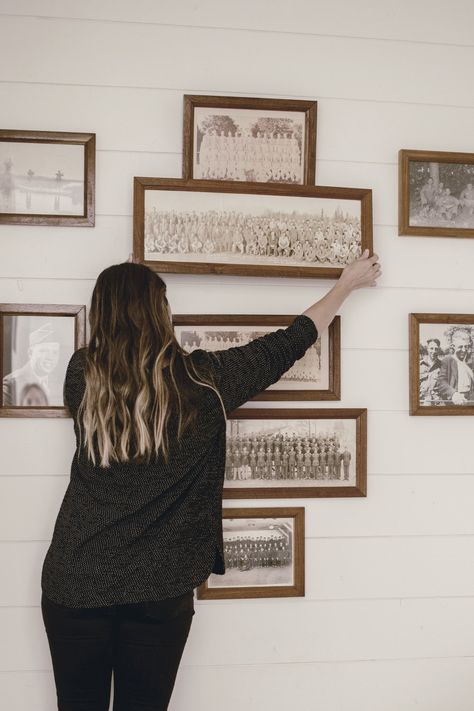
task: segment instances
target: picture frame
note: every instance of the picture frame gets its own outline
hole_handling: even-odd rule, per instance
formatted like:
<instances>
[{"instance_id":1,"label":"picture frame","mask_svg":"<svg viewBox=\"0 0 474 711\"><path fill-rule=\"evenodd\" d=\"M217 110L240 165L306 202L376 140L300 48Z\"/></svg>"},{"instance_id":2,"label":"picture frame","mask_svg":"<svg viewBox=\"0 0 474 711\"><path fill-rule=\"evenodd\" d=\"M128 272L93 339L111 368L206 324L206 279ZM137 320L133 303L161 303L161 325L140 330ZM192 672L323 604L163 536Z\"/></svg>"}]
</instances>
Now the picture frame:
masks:
<instances>
[{"instance_id":1,"label":"picture frame","mask_svg":"<svg viewBox=\"0 0 474 711\"><path fill-rule=\"evenodd\" d=\"M280 381L256 396L251 401L272 401L305 400L318 401L341 400L341 337L340 316L336 316L328 328L303 357L284 375ZM172 317L177 337L183 347L191 348L218 349L240 345L273 330L289 326L297 315L224 315L220 314L194 315L179 314Z\"/></svg>"},{"instance_id":2,"label":"picture frame","mask_svg":"<svg viewBox=\"0 0 474 711\"><path fill-rule=\"evenodd\" d=\"M403 149L399 151L399 235L412 236L474 238L474 153L411 150Z\"/></svg>"},{"instance_id":3,"label":"picture frame","mask_svg":"<svg viewBox=\"0 0 474 711\"><path fill-rule=\"evenodd\" d=\"M372 193L371 189L256 184L174 179L134 177L134 258L158 272L285 277L338 278L346 265L355 259L367 248L372 252Z\"/></svg>"},{"instance_id":4,"label":"picture frame","mask_svg":"<svg viewBox=\"0 0 474 711\"><path fill-rule=\"evenodd\" d=\"M474 416L474 364L473 360L474 346L474 314L412 313L409 317L410 400L410 416Z\"/></svg>"},{"instance_id":5,"label":"picture frame","mask_svg":"<svg viewBox=\"0 0 474 711\"><path fill-rule=\"evenodd\" d=\"M353 497L365 497L367 492L367 410L352 408L339 409L293 408L255 408L243 407L229 414L227 422L226 459L223 494L223 499Z\"/></svg>"},{"instance_id":6,"label":"picture frame","mask_svg":"<svg viewBox=\"0 0 474 711\"><path fill-rule=\"evenodd\" d=\"M207 580L197 588L197 599L203 600L216 599L235 599L289 597L303 597L305 593L305 507L277 507L275 508L223 508L223 523L224 553L226 571L223 575L211 574Z\"/></svg>"},{"instance_id":7,"label":"picture frame","mask_svg":"<svg viewBox=\"0 0 474 711\"><path fill-rule=\"evenodd\" d=\"M0 130L0 165L3 164L3 171L0 175L0 224L64 226L79 226L90 227L95 225L95 133L86 133L20 130Z\"/></svg>"},{"instance_id":8,"label":"picture frame","mask_svg":"<svg viewBox=\"0 0 474 711\"><path fill-rule=\"evenodd\" d=\"M250 182L284 182L288 184L315 185L317 117L317 101L227 96L183 95L183 179L194 179L232 180Z\"/></svg>"},{"instance_id":9,"label":"picture frame","mask_svg":"<svg viewBox=\"0 0 474 711\"><path fill-rule=\"evenodd\" d=\"M29 304L0 303L0 371L2 379L2 388L0 392L0 417L11 417L26 418L33 417L60 418L71 417L63 401L63 386L67 365L73 352L86 345L86 309L84 305Z\"/></svg>"}]
</instances>

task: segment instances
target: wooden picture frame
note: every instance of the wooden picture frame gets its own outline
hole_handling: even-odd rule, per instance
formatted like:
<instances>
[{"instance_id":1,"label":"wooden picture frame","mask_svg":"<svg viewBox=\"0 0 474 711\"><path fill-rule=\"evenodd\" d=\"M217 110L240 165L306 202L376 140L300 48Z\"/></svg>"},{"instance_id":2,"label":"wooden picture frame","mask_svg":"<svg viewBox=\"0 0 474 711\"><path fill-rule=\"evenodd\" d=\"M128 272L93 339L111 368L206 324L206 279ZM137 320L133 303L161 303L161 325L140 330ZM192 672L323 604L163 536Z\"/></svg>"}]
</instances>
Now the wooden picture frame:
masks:
<instances>
[{"instance_id":1,"label":"wooden picture frame","mask_svg":"<svg viewBox=\"0 0 474 711\"><path fill-rule=\"evenodd\" d=\"M403 148L399 153L399 235L414 236L472 238L474 234L474 153L408 150Z\"/></svg>"},{"instance_id":2,"label":"wooden picture frame","mask_svg":"<svg viewBox=\"0 0 474 711\"><path fill-rule=\"evenodd\" d=\"M410 398L410 416L474 416L474 383L471 384L471 390L464 395L467 404L455 404L452 397L460 399L458 395L454 395L459 385L457 362L457 349L465 351L464 360L472 374L473 364L474 336L474 314L411 313L409 317ZM467 370L467 377L471 377Z\"/></svg>"},{"instance_id":3,"label":"wooden picture frame","mask_svg":"<svg viewBox=\"0 0 474 711\"><path fill-rule=\"evenodd\" d=\"M373 247L372 224L372 191L368 189L238 183L211 181L134 177L134 258L158 272L283 277L338 278L345 266L367 248L372 252ZM330 249L324 232L316 233L306 224L310 220L328 233L341 232L333 236ZM232 220L243 220L244 225L239 228L216 226L216 221ZM170 233L165 220L174 220L173 229L182 229L182 234ZM316 250L325 257L320 266L311 266L311 258L316 265ZM281 241L276 236L276 215L280 215ZM329 261L338 251L342 255L339 263ZM297 213L296 206L301 206L301 213ZM269 253L283 251L279 256ZM224 250L228 256L222 261ZM324 209L332 211L326 215Z\"/></svg>"},{"instance_id":4,"label":"wooden picture frame","mask_svg":"<svg viewBox=\"0 0 474 711\"><path fill-rule=\"evenodd\" d=\"M214 599L233 599L291 597L301 597L305 595L305 507L278 507L274 508L223 508L224 554L227 572L222 575L213 574L201 585L197 588L197 599L205 600ZM289 583L286 569L290 560L292 575ZM226 556L226 533L236 541L227 540L229 552ZM261 525L260 529L252 528L252 523ZM226 531L226 523L234 528ZM282 581L275 584L276 579ZM265 525L267 518L270 522ZM292 520L291 527L288 520Z\"/></svg>"},{"instance_id":5,"label":"wooden picture frame","mask_svg":"<svg viewBox=\"0 0 474 711\"><path fill-rule=\"evenodd\" d=\"M0 393L0 417L11 417L26 418L33 417L60 418L71 417L65 405L49 404L46 390L48 381L52 391L54 386L56 400L62 397L64 377L68 361L73 352L86 345L86 308L82 305L72 305L0 304L0 372L2 379L2 389ZM24 348L28 339L28 352L21 361L25 365L15 366L10 372L11 363L8 367L5 362L7 354L6 337L11 341L10 352L14 341L13 333L18 327L18 322L6 322L7 317L39 317L34 325L30 323L28 329L16 335L15 348L22 340ZM64 348L59 339L47 344L54 346L51 353L44 350L46 340L56 331L52 321L60 317L67 317L73 319L73 347ZM51 378L60 361L63 372L61 376L57 371L55 379ZM34 405L18 404L18 400L28 402L36 400ZM67 335L61 332L60 339L67 339ZM25 394L26 389L30 391L29 396ZM61 345L64 351L61 358ZM40 345L40 350L33 351ZM61 325L57 323L56 330Z\"/></svg>"},{"instance_id":6,"label":"wooden picture frame","mask_svg":"<svg viewBox=\"0 0 474 711\"><path fill-rule=\"evenodd\" d=\"M322 401L340 400L341 394L341 337L340 316L336 316L323 336L324 344L319 337L316 345L328 352L319 355L319 363L324 362L324 380L327 367L327 387L323 388L312 387L290 388L282 388L280 384L276 384L251 399L257 401L278 401L299 400ZM196 327L225 327L229 330L234 330L240 327L253 328L259 333L259 328L263 327L265 332L289 326L297 315L238 315L204 314L194 315L179 314L173 316L173 324L180 329L187 326ZM227 347L238 344L228 342ZM292 368L305 359L306 355ZM226 344L222 344L219 348L225 348Z\"/></svg>"},{"instance_id":7,"label":"wooden picture frame","mask_svg":"<svg viewBox=\"0 0 474 711\"><path fill-rule=\"evenodd\" d=\"M4 171L0 178L3 189L0 204L0 224L8 224L62 226L95 226L95 133L86 133L16 130L0 130L0 155L3 159ZM30 156L24 148L30 144ZM44 145L48 145L48 151L40 150ZM22 207L11 209L18 204ZM77 147L83 148L78 152Z\"/></svg>"},{"instance_id":8,"label":"wooden picture frame","mask_svg":"<svg viewBox=\"0 0 474 711\"><path fill-rule=\"evenodd\" d=\"M367 409L261 408L239 408L229 415L227 423L226 465L223 494L223 499L351 497L365 497L367 492ZM241 422L267 421L267 428L253 424L240 426ZM335 452L331 462L327 455L329 451ZM288 456L286 468L284 464L284 450ZM279 455L277 464L276 449L277 438ZM295 435L295 429L304 434ZM309 451L309 460L304 461ZM248 450L244 457L244 446ZM320 425L310 424L323 421ZM319 455L316 462L315 451ZM344 464L341 457L344 453Z\"/></svg>"},{"instance_id":9,"label":"wooden picture frame","mask_svg":"<svg viewBox=\"0 0 474 711\"><path fill-rule=\"evenodd\" d=\"M244 97L197 95L184 95L183 128L183 179L194 179L234 180L249 182L278 182L282 180L288 184L315 185L317 117L317 101ZM198 122L200 113L204 121L226 122L231 127L220 140L231 143L232 152L227 157L227 166L216 160L214 169L209 175L210 161L207 169L199 169L198 154L202 152L194 149L203 145ZM293 144L292 149L283 145L280 160L268 161L266 165L257 160L257 148L251 144L268 143L267 155L271 156L277 154L278 143L287 141ZM299 149L299 163L295 164L294 159L282 162L281 157L286 154L292 156ZM260 137L256 137L259 121L262 122ZM237 152L241 155L232 165L232 158ZM267 127L270 132L263 138L262 133ZM256 121L252 127L252 112ZM216 151L207 151L211 155L216 155ZM215 110L208 113L206 109Z\"/></svg>"}]
</instances>

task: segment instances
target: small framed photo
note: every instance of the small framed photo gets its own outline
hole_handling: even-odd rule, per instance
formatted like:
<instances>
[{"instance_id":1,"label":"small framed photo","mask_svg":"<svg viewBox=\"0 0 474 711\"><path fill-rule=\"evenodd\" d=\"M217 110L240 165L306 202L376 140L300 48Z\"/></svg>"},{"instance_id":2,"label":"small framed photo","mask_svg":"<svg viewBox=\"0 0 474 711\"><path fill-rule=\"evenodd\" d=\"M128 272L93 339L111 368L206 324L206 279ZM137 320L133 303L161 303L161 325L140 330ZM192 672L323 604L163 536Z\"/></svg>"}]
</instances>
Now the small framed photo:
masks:
<instances>
[{"instance_id":1,"label":"small framed photo","mask_svg":"<svg viewBox=\"0 0 474 711\"><path fill-rule=\"evenodd\" d=\"M282 377L278 382L273 384L266 390L253 398L253 400L339 400L341 389L341 369L340 316L336 316L329 327L306 352ZM199 348L209 351L218 350L244 345L255 339L279 328L284 328L291 324L296 316L279 315L175 315L173 319L177 338L183 348L189 352Z\"/></svg>"},{"instance_id":2,"label":"small framed photo","mask_svg":"<svg viewBox=\"0 0 474 711\"><path fill-rule=\"evenodd\" d=\"M0 130L0 224L91 226L95 225L95 133Z\"/></svg>"},{"instance_id":3,"label":"small framed photo","mask_svg":"<svg viewBox=\"0 0 474 711\"><path fill-rule=\"evenodd\" d=\"M232 274L237 275L324 278L338 278L345 266L355 260L366 247L372 252L372 192L368 189L273 185L153 178L135 178L134 221L134 257L158 272Z\"/></svg>"},{"instance_id":4,"label":"small framed photo","mask_svg":"<svg viewBox=\"0 0 474 711\"><path fill-rule=\"evenodd\" d=\"M367 409L268 409L240 408L229 415L227 423L226 464L223 496L227 499L247 498L366 497L367 469Z\"/></svg>"},{"instance_id":5,"label":"small framed photo","mask_svg":"<svg viewBox=\"0 0 474 711\"><path fill-rule=\"evenodd\" d=\"M412 313L410 317L410 415L474 415L474 315L458 314Z\"/></svg>"},{"instance_id":6,"label":"small framed photo","mask_svg":"<svg viewBox=\"0 0 474 711\"><path fill-rule=\"evenodd\" d=\"M68 417L69 413L63 402L63 386L68 363L74 351L85 346L85 306L63 305L0 304L0 361L2 380L2 389L0 405L0 417Z\"/></svg>"},{"instance_id":7,"label":"small framed photo","mask_svg":"<svg viewBox=\"0 0 474 711\"><path fill-rule=\"evenodd\" d=\"M218 96L184 95L183 175L185 179L197 179L219 181L235 181L315 185L317 101Z\"/></svg>"},{"instance_id":8,"label":"small framed photo","mask_svg":"<svg viewBox=\"0 0 474 711\"><path fill-rule=\"evenodd\" d=\"M444 237L474 237L474 153L434 152L427 151L401 150L399 154L399 235L406 235Z\"/></svg>"},{"instance_id":9,"label":"small framed photo","mask_svg":"<svg viewBox=\"0 0 474 711\"><path fill-rule=\"evenodd\" d=\"M205 583L197 588L197 599L222 599L282 597L305 596L304 541L304 507L289 508L235 508L223 509L223 525L224 555L226 571L223 575L211 574Z\"/></svg>"}]
</instances>

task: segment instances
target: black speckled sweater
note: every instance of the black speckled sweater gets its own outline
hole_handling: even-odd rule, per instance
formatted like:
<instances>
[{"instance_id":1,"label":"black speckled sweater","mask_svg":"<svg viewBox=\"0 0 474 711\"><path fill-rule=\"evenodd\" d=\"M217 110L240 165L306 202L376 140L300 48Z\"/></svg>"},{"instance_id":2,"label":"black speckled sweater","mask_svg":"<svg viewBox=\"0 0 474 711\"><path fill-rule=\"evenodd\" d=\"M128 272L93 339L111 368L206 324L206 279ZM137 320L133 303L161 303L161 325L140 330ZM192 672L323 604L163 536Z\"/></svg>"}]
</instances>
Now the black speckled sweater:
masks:
<instances>
[{"instance_id":1,"label":"black speckled sweater","mask_svg":"<svg viewBox=\"0 0 474 711\"><path fill-rule=\"evenodd\" d=\"M203 583L211 573L224 574L222 522L222 492L224 479L226 423L219 398L209 387L195 386L200 388L198 424L187 430L179 443L175 437L177 420L170 421L170 458L167 466L161 458L149 464L114 464L106 469L94 466L77 447L72 461L70 481L56 520L52 540L43 564L41 582L42 592L54 602L75 608L159 600L180 595ZM196 365L210 368L228 414L276 381L298 360L315 341L318 335L314 322L302 313L290 325L255 339L247 345L214 352L198 349L188 356L196 360ZM64 388L65 400L73 417L77 441L77 412L84 390L84 348L74 353L68 365Z\"/></svg>"}]
</instances>

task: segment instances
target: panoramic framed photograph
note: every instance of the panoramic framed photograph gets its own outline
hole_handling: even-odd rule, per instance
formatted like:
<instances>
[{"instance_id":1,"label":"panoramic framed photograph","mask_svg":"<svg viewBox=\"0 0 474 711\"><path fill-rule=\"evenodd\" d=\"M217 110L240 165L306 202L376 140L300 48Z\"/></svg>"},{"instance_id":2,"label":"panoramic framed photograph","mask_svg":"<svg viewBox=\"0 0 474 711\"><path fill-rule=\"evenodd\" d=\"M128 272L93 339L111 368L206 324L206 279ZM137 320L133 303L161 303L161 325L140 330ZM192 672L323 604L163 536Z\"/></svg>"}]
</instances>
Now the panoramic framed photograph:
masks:
<instances>
[{"instance_id":1,"label":"panoramic framed photograph","mask_svg":"<svg viewBox=\"0 0 474 711\"><path fill-rule=\"evenodd\" d=\"M304 544L304 507L288 508L223 508L223 525L224 555L226 572L222 575L212 574L197 590L197 599L225 599L305 596Z\"/></svg>"},{"instance_id":2,"label":"panoramic framed photograph","mask_svg":"<svg viewBox=\"0 0 474 711\"><path fill-rule=\"evenodd\" d=\"M317 101L219 96L184 95L183 178L194 179L315 185Z\"/></svg>"},{"instance_id":3,"label":"panoramic framed photograph","mask_svg":"<svg viewBox=\"0 0 474 711\"><path fill-rule=\"evenodd\" d=\"M399 155L399 235L407 235L445 237L474 237L474 153L435 152L407 150L400 150Z\"/></svg>"},{"instance_id":4,"label":"panoramic framed photograph","mask_svg":"<svg viewBox=\"0 0 474 711\"><path fill-rule=\"evenodd\" d=\"M410 318L410 415L474 415L474 314L411 313Z\"/></svg>"},{"instance_id":5,"label":"panoramic framed photograph","mask_svg":"<svg viewBox=\"0 0 474 711\"><path fill-rule=\"evenodd\" d=\"M63 402L63 386L68 363L74 351L85 346L85 305L54 305L0 304L0 367L2 378L2 390L0 404L0 417L69 417L69 413Z\"/></svg>"},{"instance_id":6,"label":"panoramic framed photograph","mask_svg":"<svg viewBox=\"0 0 474 711\"><path fill-rule=\"evenodd\" d=\"M0 224L91 226L95 225L95 133L0 130Z\"/></svg>"},{"instance_id":7,"label":"panoramic framed photograph","mask_svg":"<svg viewBox=\"0 0 474 711\"><path fill-rule=\"evenodd\" d=\"M268 389L251 399L254 400L339 400L341 389L341 373L340 316L336 316L329 327L306 352L282 377L278 382L271 385ZM284 328L291 324L296 316L280 315L174 315L173 320L177 338L182 347L189 353L198 348L211 351L244 345L255 339L279 328Z\"/></svg>"},{"instance_id":8,"label":"panoramic framed photograph","mask_svg":"<svg viewBox=\"0 0 474 711\"><path fill-rule=\"evenodd\" d=\"M338 278L345 266L355 260L367 247L372 253L372 191L368 189L273 185L136 177L134 183L134 257L158 272L228 274L254 276L264 276Z\"/></svg>"},{"instance_id":9,"label":"panoramic framed photograph","mask_svg":"<svg viewBox=\"0 0 474 711\"><path fill-rule=\"evenodd\" d=\"M367 469L367 409L301 409L239 408L229 415L227 422L226 453L226 464L223 496L228 499L248 498L366 497Z\"/></svg>"}]
</instances>

